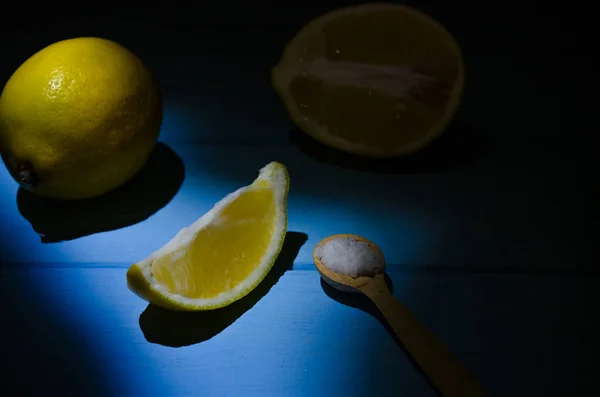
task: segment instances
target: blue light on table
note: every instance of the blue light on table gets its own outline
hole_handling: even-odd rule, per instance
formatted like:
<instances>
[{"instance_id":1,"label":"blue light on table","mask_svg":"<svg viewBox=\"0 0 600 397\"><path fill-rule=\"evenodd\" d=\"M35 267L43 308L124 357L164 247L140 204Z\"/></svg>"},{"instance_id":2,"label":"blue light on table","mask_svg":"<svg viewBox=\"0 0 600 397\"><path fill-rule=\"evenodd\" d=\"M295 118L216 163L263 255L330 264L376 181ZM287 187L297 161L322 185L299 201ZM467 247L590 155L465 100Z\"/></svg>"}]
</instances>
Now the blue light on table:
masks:
<instances>
[{"instance_id":1,"label":"blue light on table","mask_svg":"<svg viewBox=\"0 0 600 397\"><path fill-rule=\"evenodd\" d=\"M164 112L160 135L160 140L170 142L189 142L191 137L197 136L201 136L207 132L208 127L203 120L199 111L194 114L185 106L174 101L170 100L164 102Z\"/></svg>"},{"instance_id":2,"label":"blue light on table","mask_svg":"<svg viewBox=\"0 0 600 397\"><path fill-rule=\"evenodd\" d=\"M149 395L158 387L192 394L201 390L176 389L193 386L188 382L180 382L177 377L190 379L190 371L196 371L194 387L203 388L201 395L222 395L242 376L245 384L256 385L256 391L271 381L273 391L288 389L303 395L322 394L324 388L335 394L339 381L326 375L335 371L349 382L369 372L369 360L377 360L368 341L374 338L389 338L379 323L366 313L328 298L321 289L318 274L300 270L313 269L312 250L322 238L339 233L355 233L370 239L382 247L390 268L397 265L420 263L435 243L435 221L408 202L396 205L397 212L390 213L382 198L348 196L349 188L335 167L323 165L303 156L292 146L258 146L192 145L182 142L184 136L192 134L190 116L185 109L167 103L161 139L180 156L185 166L185 179L179 191L168 204L141 222L125 227L57 243L43 244L27 220L19 214L16 204L17 185L3 168L0 172L0 215L5 224L0 230L3 262L13 262L15 266L33 266L21 281L25 290L36 291L36 297L68 331L80 335L93 359L99 363L100 373L112 390L133 395ZM127 290L125 275L128 266L142 259L169 241L180 229L192 223L226 195L254 180L259 169L270 161L280 161L288 167L291 177L291 187L288 205L288 230L308 234L308 240L301 248L293 264L301 271L284 275L280 283L285 283L287 290L267 294L251 309L210 339L184 348L176 349L147 342L137 321L148 305ZM310 325L315 320L298 317L291 326L287 311L306 316L305 307L323 321L322 328L327 337L307 339L302 343L289 343L290 338L303 338L302 321ZM286 356L266 367L249 370L265 348L287 345ZM354 174L354 180L366 190L378 184L376 175ZM140 357L140 375L131 374L129 363L118 361L121 355ZM291 370L311 372L310 379L320 378L319 382L306 384L286 373ZM194 363L190 369L182 366L180 375L161 376L161 368L177 366L184 363ZM263 329L260 339L248 340L247 329ZM361 328L360 336L349 325L357 322L373 324L371 328ZM102 332L104 328L113 329L115 324L124 324L120 333ZM273 318L267 324L263 313L281 313L282 318ZM350 352L347 345L358 340L365 342ZM52 263L53 270L45 272L35 266ZM394 285L396 289L407 289L409 277L404 277L402 285ZM376 345L391 349L398 348L390 338L389 343ZM310 281L296 284L293 277L308 277ZM211 379L220 378L226 383L216 388ZM357 391L364 390L371 385L356 384ZM96 279L101 267L102 280ZM231 373L222 373L227 367Z\"/></svg>"},{"instance_id":3,"label":"blue light on table","mask_svg":"<svg viewBox=\"0 0 600 397\"><path fill-rule=\"evenodd\" d=\"M186 168L186 178L177 195L164 207L144 221L124 228L91 235L55 244L40 244L39 238L28 223L16 210L15 199L17 185L3 168L0 172L0 186L3 190L1 216L10 227L2 227L2 241L10 241L12 248L24 247L10 260L20 262L60 262L62 257L71 263L101 263L107 265L122 265L134 263L164 244L182 228L193 222L227 194L252 182L260 168L280 152L277 147L271 149L246 153L246 157L238 159L233 167L227 158L222 158L223 149L210 148L199 155L196 148L173 144L172 148L181 156ZM313 182L297 172L298 164L289 165L292 180L288 205L289 216L288 230L305 233L310 237L298 255L296 263L312 263L312 249L319 240L335 233L355 233L372 240L381 247L390 265L416 265L435 261L434 255L436 242L443 230L438 227L438 221L423 213L412 203L395 203L396 211L389 212L389 204L372 198L359 199L346 197L345 191L336 191L338 185L320 186L320 181ZM313 163L305 163L304 168L316 168ZM317 189L323 191L322 195L315 194L315 184Z\"/></svg>"},{"instance_id":4,"label":"blue light on table","mask_svg":"<svg viewBox=\"0 0 600 397\"><path fill-rule=\"evenodd\" d=\"M382 376L381 367L374 364L387 351L400 349L377 321L364 311L342 305L322 294L317 272L289 272L253 308L208 340L179 348L168 347L146 341L138 325L138 318L147 303L133 296L123 285L125 269L107 269L102 271L102 279L98 280L98 269L75 268L66 270L52 280L62 282L49 288L47 284L51 279L36 278L44 273L34 270L27 274L39 290L36 296L52 311L51 315L69 332L83 339L89 355L88 360L96 362L99 369L97 375L114 394L151 395L155 389L168 390L173 394L232 395L238 383L246 385L244 395L262 395L258 392L288 390L290 395L336 395L336 391L346 391L345 395L366 395L368 390L377 390L377 378ZM386 366L384 372L413 371L409 364L399 360ZM137 358L135 363L119 358ZM120 332L113 332L116 323ZM270 362L264 362L264 357L270 357Z\"/></svg>"}]
</instances>

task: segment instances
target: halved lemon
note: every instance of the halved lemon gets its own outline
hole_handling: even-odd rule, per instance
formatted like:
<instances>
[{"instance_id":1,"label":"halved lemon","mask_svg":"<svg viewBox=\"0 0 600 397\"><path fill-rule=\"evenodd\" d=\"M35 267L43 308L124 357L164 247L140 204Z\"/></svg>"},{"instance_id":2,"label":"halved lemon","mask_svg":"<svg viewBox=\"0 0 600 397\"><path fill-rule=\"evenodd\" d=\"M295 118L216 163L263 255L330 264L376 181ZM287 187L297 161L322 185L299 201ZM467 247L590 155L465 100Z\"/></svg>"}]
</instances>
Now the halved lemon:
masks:
<instances>
[{"instance_id":1,"label":"halved lemon","mask_svg":"<svg viewBox=\"0 0 600 397\"><path fill-rule=\"evenodd\" d=\"M272 83L298 128L323 143L349 153L370 157L392 157L412 153L426 146L441 134L458 108L463 89L464 67L460 48L449 32L438 22L421 12L402 5L382 3L374 3L338 9L315 19L302 28L287 45L279 62L272 70Z\"/></svg>"},{"instance_id":2,"label":"halved lemon","mask_svg":"<svg viewBox=\"0 0 600 397\"><path fill-rule=\"evenodd\" d=\"M262 168L253 183L227 195L191 225L182 229L165 245L128 269L127 280L129 289L145 300L168 309L185 311L208 310L225 306L245 296L261 282L272 267L282 247L287 227L287 196L289 188L289 177L285 166L275 161Z\"/></svg>"}]
</instances>

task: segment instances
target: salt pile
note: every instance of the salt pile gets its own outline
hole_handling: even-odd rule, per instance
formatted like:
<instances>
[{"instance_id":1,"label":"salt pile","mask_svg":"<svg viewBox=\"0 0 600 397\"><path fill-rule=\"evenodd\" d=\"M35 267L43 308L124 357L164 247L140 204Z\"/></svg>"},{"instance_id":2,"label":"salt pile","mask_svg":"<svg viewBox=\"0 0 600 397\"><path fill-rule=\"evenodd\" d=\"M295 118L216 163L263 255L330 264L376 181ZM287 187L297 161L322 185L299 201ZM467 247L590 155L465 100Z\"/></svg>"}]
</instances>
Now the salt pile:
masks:
<instances>
[{"instance_id":1,"label":"salt pile","mask_svg":"<svg viewBox=\"0 0 600 397\"><path fill-rule=\"evenodd\" d=\"M325 244L317 246L315 254L323 264L327 268L337 273L347 275L354 278L361 276L374 276L379 273L384 273L385 263L383 256L378 251L371 249L367 243L350 238L338 238L329 241Z\"/></svg>"}]
</instances>

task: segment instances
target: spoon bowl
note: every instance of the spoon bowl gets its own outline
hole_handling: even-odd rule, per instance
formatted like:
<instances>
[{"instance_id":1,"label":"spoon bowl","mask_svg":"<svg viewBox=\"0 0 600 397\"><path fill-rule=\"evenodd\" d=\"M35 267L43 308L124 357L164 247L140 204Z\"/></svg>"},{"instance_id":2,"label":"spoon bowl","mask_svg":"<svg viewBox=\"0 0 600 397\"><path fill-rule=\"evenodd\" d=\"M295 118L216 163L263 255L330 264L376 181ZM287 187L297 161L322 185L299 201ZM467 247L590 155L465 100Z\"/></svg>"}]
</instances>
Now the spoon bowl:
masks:
<instances>
[{"instance_id":1,"label":"spoon bowl","mask_svg":"<svg viewBox=\"0 0 600 397\"><path fill-rule=\"evenodd\" d=\"M328 237L320 241L315 247L313 251L313 259L316 267L324 280L331 286L336 289L344 292L357 293L362 293L361 288L371 282L374 277L383 276L383 272L374 276L360 276L355 278L348 275L335 272L326 267L318 254L319 248L337 239L350 239L365 243L373 250L377 252L383 261L383 266L385 269L385 261L383 253L379 247L374 243L361 236L350 234L337 234Z\"/></svg>"}]
</instances>

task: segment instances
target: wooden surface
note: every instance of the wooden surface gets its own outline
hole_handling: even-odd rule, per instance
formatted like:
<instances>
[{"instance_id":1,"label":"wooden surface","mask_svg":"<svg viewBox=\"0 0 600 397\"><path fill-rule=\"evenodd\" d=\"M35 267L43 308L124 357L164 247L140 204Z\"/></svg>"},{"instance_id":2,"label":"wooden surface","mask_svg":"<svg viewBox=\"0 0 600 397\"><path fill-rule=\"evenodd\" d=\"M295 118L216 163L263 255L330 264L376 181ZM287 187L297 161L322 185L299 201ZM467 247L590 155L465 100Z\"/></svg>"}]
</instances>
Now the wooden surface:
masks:
<instances>
[{"instance_id":1,"label":"wooden surface","mask_svg":"<svg viewBox=\"0 0 600 397\"><path fill-rule=\"evenodd\" d=\"M134 396L311 396L435 396L434 391L408 359L400 345L363 298L339 294L322 284L310 257L315 244L332 233L357 233L377 243L385 254L395 295L464 363L492 397L593 395L598 310L590 303L598 299L598 255L595 246L598 222L597 175L591 175L596 156L587 124L592 114L583 93L593 65L584 41L574 39L584 22L564 32L557 30L569 13L546 5L542 11L521 2L516 13L509 4L467 6L460 2L410 2L440 19L454 32L466 54L467 88L459 115L442 140L412 161L369 163L326 150L294 131L269 83L268 74L285 43L302 24L332 6L308 7L304 2L277 7L247 5L233 13L226 4L186 9L96 9L92 15L81 10L32 16L24 12L5 18L0 37L0 77L3 83L23 60L47 44L72 36L94 35L115 39L137 52L154 71L165 96L165 118L158 148L142 173L126 187L96 200L68 206L39 200L18 190L4 169L0 169L0 394L11 396L63 395ZM174 314L149 306L126 289L125 269L163 244L229 192L253 181L259 168L274 159L287 165L290 173L289 234L278 266L251 296L223 310L197 315Z\"/></svg>"},{"instance_id":2,"label":"wooden surface","mask_svg":"<svg viewBox=\"0 0 600 397\"><path fill-rule=\"evenodd\" d=\"M318 273L308 266L286 272L260 300L256 297L218 313L181 316L148 306L125 287L125 267L95 267L83 264L64 267L24 267L3 269L0 281L3 339L0 352L4 365L1 384L9 396L36 395L46 390L60 390L62 395L99 395L306 396L435 396L431 389L406 356L400 346L373 315L373 308L353 295L340 296L321 284ZM596 335L585 321L594 315L582 303L598 297L597 280L553 275L493 275L408 273L390 270L395 295L454 352L492 396L585 396L594 376L592 343Z\"/></svg>"},{"instance_id":3,"label":"wooden surface","mask_svg":"<svg viewBox=\"0 0 600 397\"><path fill-rule=\"evenodd\" d=\"M445 397L484 397L485 393L481 385L439 338L432 334L410 310L392 294L387 286L385 275L379 274L369 283L365 285L360 289L376 306L387 323L394 332L409 355L433 386Z\"/></svg>"}]
</instances>

